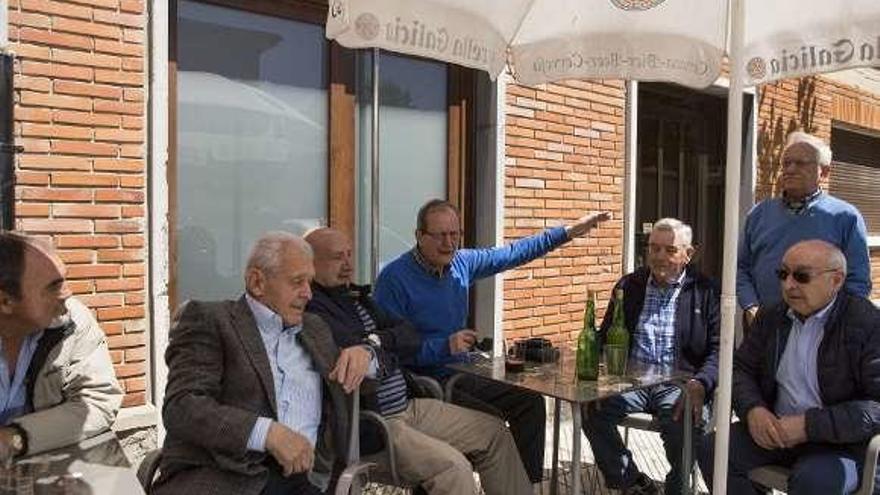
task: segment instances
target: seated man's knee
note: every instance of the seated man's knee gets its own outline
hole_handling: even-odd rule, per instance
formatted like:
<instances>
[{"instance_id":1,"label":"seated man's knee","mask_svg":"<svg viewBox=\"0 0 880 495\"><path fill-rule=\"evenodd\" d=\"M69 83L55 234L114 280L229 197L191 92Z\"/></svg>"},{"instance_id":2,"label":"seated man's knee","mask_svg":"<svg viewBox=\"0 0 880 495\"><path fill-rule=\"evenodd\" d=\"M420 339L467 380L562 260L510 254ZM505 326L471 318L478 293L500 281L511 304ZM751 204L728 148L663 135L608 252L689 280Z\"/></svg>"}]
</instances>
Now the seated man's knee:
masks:
<instances>
[{"instance_id":1,"label":"seated man's knee","mask_svg":"<svg viewBox=\"0 0 880 495\"><path fill-rule=\"evenodd\" d=\"M855 461L834 455L819 455L800 460L794 465L789 478L789 489L791 493L802 495L824 495L848 493L856 489L858 477Z\"/></svg>"}]
</instances>

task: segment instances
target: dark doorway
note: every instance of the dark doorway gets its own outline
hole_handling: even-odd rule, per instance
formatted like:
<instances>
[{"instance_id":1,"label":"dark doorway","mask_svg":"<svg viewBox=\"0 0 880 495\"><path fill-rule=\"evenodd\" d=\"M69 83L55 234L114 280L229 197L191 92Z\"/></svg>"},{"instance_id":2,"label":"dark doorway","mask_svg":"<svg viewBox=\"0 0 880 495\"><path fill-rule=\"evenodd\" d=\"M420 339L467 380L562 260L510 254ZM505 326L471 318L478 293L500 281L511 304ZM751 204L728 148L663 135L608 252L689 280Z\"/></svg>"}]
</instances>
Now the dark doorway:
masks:
<instances>
[{"instance_id":1,"label":"dark doorway","mask_svg":"<svg viewBox=\"0 0 880 495\"><path fill-rule=\"evenodd\" d=\"M724 168L726 133L726 99L669 84L643 83L639 85L638 110L638 137L636 223L637 267L643 263L646 239L653 222L662 217L676 217L693 227L693 242L698 250L694 261L706 274L720 279L721 274L724 209Z\"/></svg>"}]
</instances>

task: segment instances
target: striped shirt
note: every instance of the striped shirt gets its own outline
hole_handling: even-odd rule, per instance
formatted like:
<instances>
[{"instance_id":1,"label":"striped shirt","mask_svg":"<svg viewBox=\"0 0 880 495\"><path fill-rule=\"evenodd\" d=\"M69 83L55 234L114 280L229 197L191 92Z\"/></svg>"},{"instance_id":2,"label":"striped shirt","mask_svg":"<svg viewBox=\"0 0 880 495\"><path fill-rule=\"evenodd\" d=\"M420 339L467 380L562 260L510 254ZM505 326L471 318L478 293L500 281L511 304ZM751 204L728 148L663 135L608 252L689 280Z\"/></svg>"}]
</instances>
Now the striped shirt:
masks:
<instances>
[{"instance_id":1,"label":"striped shirt","mask_svg":"<svg viewBox=\"0 0 880 495\"><path fill-rule=\"evenodd\" d=\"M662 287L655 283L653 277L650 277L647 285L644 303L633 338L632 358L644 363L659 365L675 365L675 319L678 297L680 293L684 271L678 280Z\"/></svg>"},{"instance_id":2,"label":"striped shirt","mask_svg":"<svg viewBox=\"0 0 880 495\"><path fill-rule=\"evenodd\" d=\"M381 379L376 391L379 413L384 416L390 416L401 412L406 409L408 400L407 386L402 372L398 367L393 370ZM363 324L364 328L364 333L367 335L376 331L377 327L376 322L363 305L358 300L352 299L359 318Z\"/></svg>"}]
</instances>

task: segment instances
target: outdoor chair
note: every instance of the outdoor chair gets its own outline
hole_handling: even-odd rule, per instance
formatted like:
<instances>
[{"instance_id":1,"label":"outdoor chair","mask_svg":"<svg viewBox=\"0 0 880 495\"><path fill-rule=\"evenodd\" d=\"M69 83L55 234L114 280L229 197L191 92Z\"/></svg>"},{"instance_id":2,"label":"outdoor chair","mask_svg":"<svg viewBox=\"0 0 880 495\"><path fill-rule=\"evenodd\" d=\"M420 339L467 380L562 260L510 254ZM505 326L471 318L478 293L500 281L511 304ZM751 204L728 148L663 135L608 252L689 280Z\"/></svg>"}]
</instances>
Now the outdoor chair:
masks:
<instances>
[{"instance_id":1,"label":"outdoor chair","mask_svg":"<svg viewBox=\"0 0 880 495\"><path fill-rule=\"evenodd\" d=\"M418 488L407 483L399 477L395 460L394 446L391 440L391 433L385 418L376 412L360 410L359 391L356 391L353 399L352 422L347 466L340 476L335 489L335 495L361 495L368 479L377 483L410 490ZM378 426L385 448L379 452L361 458L359 444L360 430L360 420L366 420ZM443 390L437 381L429 377L412 375L415 381L434 398L443 400ZM389 473L371 472L381 459L389 468Z\"/></svg>"},{"instance_id":2,"label":"outdoor chair","mask_svg":"<svg viewBox=\"0 0 880 495\"><path fill-rule=\"evenodd\" d=\"M139 464L136 475L139 482L147 495L151 493L152 484L156 477L158 471L160 458L162 451L161 447L149 451Z\"/></svg>"},{"instance_id":3,"label":"outdoor chair","mask_svg":"<svg viewBox=\"0 0 880 495\"><path fill-rule=\"evenodd\" d=\"M758 484L766 488L783 492L787 492L790 469L776 465L768 465L753 469L749 473L749 479L753 482ZM880 434L872 437L868 445L862 470L861 483L859 488L853 495L873 495L875 484L875 476L880 448Z\"/></svg>"}]
</instances>

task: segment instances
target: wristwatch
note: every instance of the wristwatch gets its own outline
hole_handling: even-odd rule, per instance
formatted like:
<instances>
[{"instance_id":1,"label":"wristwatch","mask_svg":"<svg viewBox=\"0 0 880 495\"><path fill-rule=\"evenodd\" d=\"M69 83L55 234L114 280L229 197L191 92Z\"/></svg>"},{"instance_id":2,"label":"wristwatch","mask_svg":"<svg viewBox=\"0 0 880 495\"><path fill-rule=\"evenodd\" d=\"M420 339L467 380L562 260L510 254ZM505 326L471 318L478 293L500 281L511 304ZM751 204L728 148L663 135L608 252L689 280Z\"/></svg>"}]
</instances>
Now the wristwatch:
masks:
<instances>
[{"instance_id":1,"label":"wristwatch","mask_svg":"<svg viewBox=\"0 0 880 495\"><path fill-rule=\"evenodd\" d=\"M369 333L366 337L367 342L372 346L376 348L381 348L381 339L378 335L374 333Z\"/></svg>"}]
</instances>

